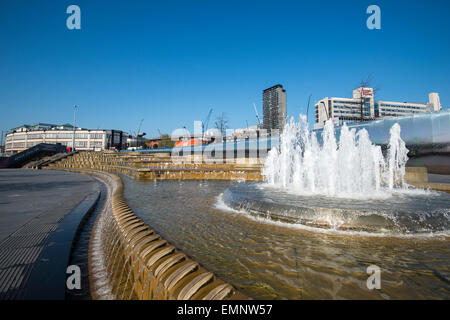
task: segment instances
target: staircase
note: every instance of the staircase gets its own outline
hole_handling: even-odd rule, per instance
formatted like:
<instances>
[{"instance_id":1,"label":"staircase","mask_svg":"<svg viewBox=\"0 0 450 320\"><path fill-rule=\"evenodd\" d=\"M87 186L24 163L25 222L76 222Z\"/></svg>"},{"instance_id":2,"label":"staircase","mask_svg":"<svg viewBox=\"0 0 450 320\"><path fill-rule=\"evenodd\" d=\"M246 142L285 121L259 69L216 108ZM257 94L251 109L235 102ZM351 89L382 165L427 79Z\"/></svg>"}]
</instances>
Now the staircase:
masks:
<instances>
[{"instance_id":1,"label":"staircase","mask_svg":"<svg viewBox=\"0 0 450 320\"><path fill-rule=\"evenodd\" d=\"M25 150L26 151L21 152L13 155L0 161L0 168L18 168L22 167L27 163L34 160L35 161L47 156L66 152L66 147L59 144L48 144L42 143Z\"/></svg>"}]
</instances>

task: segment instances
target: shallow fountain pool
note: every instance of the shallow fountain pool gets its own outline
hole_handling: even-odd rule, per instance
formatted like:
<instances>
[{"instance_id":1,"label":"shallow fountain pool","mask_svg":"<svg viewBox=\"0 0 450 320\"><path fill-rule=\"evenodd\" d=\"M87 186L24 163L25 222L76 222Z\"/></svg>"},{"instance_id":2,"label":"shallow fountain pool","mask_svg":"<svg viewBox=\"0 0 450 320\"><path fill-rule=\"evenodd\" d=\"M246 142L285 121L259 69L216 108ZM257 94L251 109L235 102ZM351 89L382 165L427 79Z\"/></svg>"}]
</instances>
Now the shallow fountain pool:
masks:
<instances>
[{"instance_id":1,"label":"shallow fountain pool","mask_svg":"<svg viewBox=\"0 0 450 320\"><path fill-rule=\"evenodd\" d=\"M234 209L259 217L318 228L332 229L338 231L360 231L377 234L399 235L432 236L438 234L450 235L450 195L445 193L411 188L380 191L375 195L364 194L359 198L342 198L317 195L297 194L295 189L282 189L263 183L242 183L227 189L223 196L225 204Z\"/></svg>"},{"instance_id":2,"label":"shallow fountain pool","mask_svg":"<svg viewBox=\"0 0 450 320\"><path fill-rule=\"evenodd\" d=\"M331 229L311 228L296 224L281 222L254 216L227 206L223 200L228 188L245 188L246 184L227 181L137 181L123 176L126 199L135 212L166 239L224 280L229 282L248 296L259 299L401 299L450 298L450 252L449 237L441 234L424 236L398 235L393 236L377 233ZM369 265L378 265L381 270L381 290L369 290L366 285L367 276L366 269Z\"/></svg>"}]
</instances>

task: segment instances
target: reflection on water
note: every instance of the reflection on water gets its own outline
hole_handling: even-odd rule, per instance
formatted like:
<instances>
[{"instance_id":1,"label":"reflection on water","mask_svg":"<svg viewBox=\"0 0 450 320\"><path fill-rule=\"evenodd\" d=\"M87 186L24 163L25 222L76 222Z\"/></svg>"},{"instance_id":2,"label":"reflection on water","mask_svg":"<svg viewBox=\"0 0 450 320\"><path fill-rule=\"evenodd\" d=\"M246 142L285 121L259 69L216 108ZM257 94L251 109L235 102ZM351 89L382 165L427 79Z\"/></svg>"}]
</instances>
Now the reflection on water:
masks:
<instances>
[{"instance_id":1,"label":"reflection on water","mask_svg":"<svg viewBox=\"0 0 450 320\"><path fill-rule=\"evenodd\" d=\"M223 181L176 181L140 182L123 176L126 199L135 212L165 238L224 280L229 282L248 296L259 299L403 299L450 298L450 270L449 265L450 249L448 237L422 238L402 238L370 237L322 233L287 227L283 224L261 222L217 205L219 195L237 182ZM370 264L381 267L381 290L368 290L366 286L367 275L366 269Z\"/></svg>"}]
</instances>

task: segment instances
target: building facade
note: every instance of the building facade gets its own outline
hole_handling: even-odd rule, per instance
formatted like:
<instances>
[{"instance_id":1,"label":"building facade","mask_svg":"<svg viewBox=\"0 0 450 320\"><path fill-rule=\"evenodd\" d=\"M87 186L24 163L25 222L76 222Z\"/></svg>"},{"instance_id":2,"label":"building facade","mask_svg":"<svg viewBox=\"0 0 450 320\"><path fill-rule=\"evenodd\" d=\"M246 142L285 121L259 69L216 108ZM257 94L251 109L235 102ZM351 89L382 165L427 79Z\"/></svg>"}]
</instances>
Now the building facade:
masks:
<instances>
[{"instance_id":1,"label":"building facade","mask_svg":"<svg viewBox=\"0 0 450 320\"><path fill-rule=\"evenodd\" d=\"M286 94L286 90L283 89L282 85L279 84L274 86L267 89L263 90L263 128L269 131L273 129L277 129L281 131L284 127L286 121L287 111Z\"/></svg>"},{"instance_id":2,"label":"building facade","mask_svg":"<svg viewBox=\"0 0 450 320\"><path fill-rule=\"evenodd\" d=\"M317 124L322 124L329 119L337 119L341 122L363 121L367 121L382 117L394 117L406 115L410 115L416 113L438 111L442 109L439 99L438 93L429 93L429 102L425 103L402 102L384 101L374 101L374 95L373 88L367 88L361 87L353 90L353 98L326 97L315 104L315 116Z\"/></svg>"},{"instance_id":3,"label":"building facade","mask_svg":"<svg viewBox=\"0 0 450 320\"><path fill-rule=\"evenodd\" d=\"M42 124L41 123L34 125L24 125L10 130L5 139L5 153L10 154L17 153L41 143L45 143L54 144L59 143L69 148L72 148L73 138L73 127L70 125L62 125ZM94 151L100 151L113 148L118 149L125 149L127 145L128 134L118 130L93 130L76 128L75 133L75 150L85 151L89 150Z\"/></svg>"}]
</instances>

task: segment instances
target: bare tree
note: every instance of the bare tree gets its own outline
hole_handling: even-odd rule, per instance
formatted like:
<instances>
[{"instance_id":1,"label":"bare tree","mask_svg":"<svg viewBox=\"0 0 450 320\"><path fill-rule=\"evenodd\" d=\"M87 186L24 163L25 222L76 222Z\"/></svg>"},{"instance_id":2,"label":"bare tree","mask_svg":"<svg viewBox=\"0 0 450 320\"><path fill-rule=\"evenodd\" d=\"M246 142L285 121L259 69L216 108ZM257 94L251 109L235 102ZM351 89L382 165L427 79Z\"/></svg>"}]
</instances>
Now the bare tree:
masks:
<instances>
[{"instance_id":1,"label":"bare tree","mask_svg":"<svg viewBox=\"0 0 450 320\"><path fill-rule=\"evenodd\" d=\"M382 89L378 88L380 87L373 87L373 85L374 79L372 74L369 74L366 78L361 80L359 84L359 87L371 87L373 88L373 92L374 94Z\"/></svg>"},{"instance_id":2,"label":"bare tree","mask_svg":"<svg viewBox=\"0 0 450 320\"><path fill-rule=\"evenodd\" d=\"M221 132L222 136L224 136L226 131L227 128L228 130L228 121L226 117L225 113L220 113L222 114L218 117L216 119L215 123L215 127Z\"/></svg>"},{"instance_id":3,"label":"bare tree","mask_svg":"<svg viewBox=\"0 0 450 320\"><path fill-rule=\"evenodd\" d=\"M364 111L365 99L363 96L363 88L371 88L373 89L372 93L373 97L380 89L379 87L373 87L373 82L374 82L372 74L368 74L367 78L361 80L359 84L359 88L361 88L360 97L360 103L359 101L361 116L361 121L365 120L364 119Z\"/></svg>"}]
</instances>

